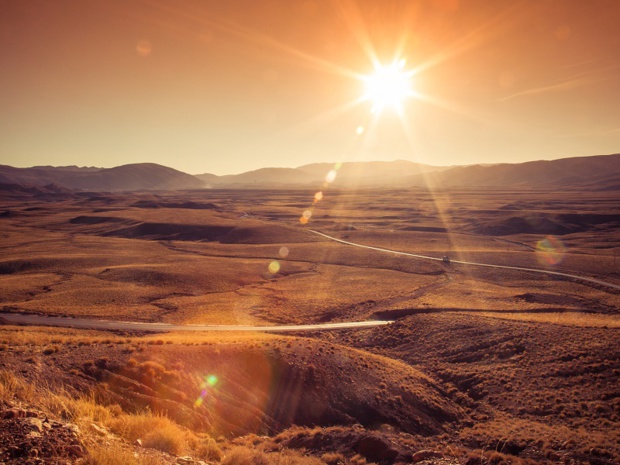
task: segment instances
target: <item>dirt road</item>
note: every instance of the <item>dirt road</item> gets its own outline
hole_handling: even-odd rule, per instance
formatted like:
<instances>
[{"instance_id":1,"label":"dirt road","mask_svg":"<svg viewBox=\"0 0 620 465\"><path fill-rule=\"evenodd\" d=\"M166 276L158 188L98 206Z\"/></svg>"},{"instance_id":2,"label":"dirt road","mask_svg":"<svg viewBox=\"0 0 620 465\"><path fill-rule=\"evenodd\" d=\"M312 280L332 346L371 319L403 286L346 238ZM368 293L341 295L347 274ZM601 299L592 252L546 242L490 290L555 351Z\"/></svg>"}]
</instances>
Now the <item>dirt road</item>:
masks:
<instances>
[{"instance_id":1,"label":"dirt road","mask_svg":"<svg viewBox=\"0 0 620 465\"><path fill-rule=\"evenodd\" d=\"M261 326L239 325L189 325L159 323L119 321L47 316L43 315L12 313L0 312L0 324L8 324L68 327L83 329L139 331L159 332L178 331L246 331L279 332L322 331L339 329L362 328L387 325L392 321L368 321L314 324L302 325Z\"/></svg>"},{"instance_id":2,"label":"dirt road","mask_svg":"<svg viewBox=\"0 0 620 465\"><path fill-rule=\"evenodd\" d=\"M541 269L522 267L516 267L505 265L498 265L456 260L450 260L450 264L455 264L473 266L529 272L562 277L589 283L594 284L616 290L620 290L620 285L615 284L589 277L560 272L552 271ZM337 242L351 246L388 253L396 255L407 256L427 260L437 261L441 262L444 258L440 258L405 252L396 251L388 249L360 244L333 237L315 230L308 230L313 233L331 240Z\"/></svg>"}]
</instances>

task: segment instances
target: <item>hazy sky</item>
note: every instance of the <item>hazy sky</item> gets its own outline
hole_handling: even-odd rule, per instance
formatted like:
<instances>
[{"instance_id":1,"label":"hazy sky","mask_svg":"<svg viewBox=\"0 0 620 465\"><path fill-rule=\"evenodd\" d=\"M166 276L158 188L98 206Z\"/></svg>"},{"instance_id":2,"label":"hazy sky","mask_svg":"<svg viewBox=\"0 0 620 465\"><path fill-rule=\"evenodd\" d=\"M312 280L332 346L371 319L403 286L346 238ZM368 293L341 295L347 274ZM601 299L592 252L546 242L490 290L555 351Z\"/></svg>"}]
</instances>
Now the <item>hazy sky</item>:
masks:
<instances>
[{"instance_id":1,"label":"hazy sky","mask_svg":"<svg viewBox=\"0 0 620 465\"><path fill-rule=\"evenodd\" d=\"M0 164L19 166L48 165L110 166L139 162L155 162L191 173L231 174L269 166L292 167L320 161L387 160L403 159L438 165L507 162L620 152L620 0L332 0L0 0ZM405 58L404 70L414 72L410 86L417 97L408 98L399 112L387 107L381 114L371 114L372 103L359 100L365 89L360 77L374 73L373 63L388 63Z\"/></svg>"}]
</instances>

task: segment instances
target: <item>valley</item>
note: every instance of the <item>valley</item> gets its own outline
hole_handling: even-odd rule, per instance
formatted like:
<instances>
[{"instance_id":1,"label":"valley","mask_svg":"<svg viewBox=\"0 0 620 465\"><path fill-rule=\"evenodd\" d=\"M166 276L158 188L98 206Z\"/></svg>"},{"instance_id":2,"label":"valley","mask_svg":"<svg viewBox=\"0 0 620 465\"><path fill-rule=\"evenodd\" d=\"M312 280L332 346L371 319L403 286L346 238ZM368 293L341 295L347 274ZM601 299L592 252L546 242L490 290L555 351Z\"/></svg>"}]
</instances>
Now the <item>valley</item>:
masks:
<instances>
[{"instance_id":1,"label":"valley","mask_svg":"<svg viewBox=\"0 0 620 465\"><path fill-rule=\"evenodd\" d=\"M271 463L383 464L406 463L448 464L503 463L614 463L620 456L618 380L620 376L620 266L616 261L620 243L620 215L613 192L580 193L502 189L449 189L434 191L414 187L409 189L325 188L319 200L313 189L200 190L108 193L48 193L43 197L18 191L4 191L1 209L0 309L3 313L175 325L216 325L271 326L394 321L384 326L293 332L169 331L154 333L133 327L111 330L14 325L5 319L0 329L0 400L5 412L19 409L79 425L80 455L63 448L58 457L85 462L112 450L127 463L168 463L236 463L230 456ZM26 452L4 449L5 463L37 463ZM138 425L166 421L160 440ZM458 262L493 264L503 268L468 266ZM4 414L6 432L18 421ZM423 259L378 249L431 257Z\"/></svg>"}]
</instances>

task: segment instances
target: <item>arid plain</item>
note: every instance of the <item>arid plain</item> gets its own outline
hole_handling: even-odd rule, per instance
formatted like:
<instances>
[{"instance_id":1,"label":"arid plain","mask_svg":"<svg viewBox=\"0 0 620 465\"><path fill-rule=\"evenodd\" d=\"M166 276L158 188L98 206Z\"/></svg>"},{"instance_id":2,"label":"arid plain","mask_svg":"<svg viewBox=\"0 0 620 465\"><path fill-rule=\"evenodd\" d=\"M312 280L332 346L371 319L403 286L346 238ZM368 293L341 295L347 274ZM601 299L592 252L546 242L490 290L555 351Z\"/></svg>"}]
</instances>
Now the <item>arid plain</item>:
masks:
<instances>
[{"instance_id":1,"label":"arid plain","mask_svg":"<svg viewBox=\"0 0 620 465\"><path fill-rule=\"evenodd\" d=\"M155 333L5 325L0 327L0 404L4 412L0 427L3 463L40 463L45 453L59 463L201 463L357 464L618 463L620 456L620 292L620 230L620 205L615 191L600 192L499 189L350 189L312 190L230 190L219 189L147 193L3 192L1 210L0 304L2 312L181 324L274 325L393 319L394 323L382 327L293 333L235 332ZM26 414L42 419L79 425L75 433L56 437L54 444L23 429ZM613 285L529 271L468 265L459 261L543 270L596 279ZM419 254L436 260L393 254L379 249ZM334 241L310 231L315 230L351 244Z\"/></svg>"}]
</instances>

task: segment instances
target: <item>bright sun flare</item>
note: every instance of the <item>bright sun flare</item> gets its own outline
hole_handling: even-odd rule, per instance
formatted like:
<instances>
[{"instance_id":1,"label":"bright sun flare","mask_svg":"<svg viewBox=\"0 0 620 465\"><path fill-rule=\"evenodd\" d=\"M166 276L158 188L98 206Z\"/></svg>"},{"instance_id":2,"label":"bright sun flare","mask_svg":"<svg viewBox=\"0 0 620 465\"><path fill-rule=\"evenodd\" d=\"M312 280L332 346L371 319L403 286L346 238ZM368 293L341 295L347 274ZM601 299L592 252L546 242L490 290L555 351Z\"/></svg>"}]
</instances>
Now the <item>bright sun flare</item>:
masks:
<instances>
[{"instance_id":1,"label":"bright sun flare","mask_svg":"<svg viewBox=\"0 0 620 465\"><path fill-rule=\"evenodd\" d=\"M376 66L374 74L363 78L366 86L364 97L372 101L374 105L373 110L381 110L388 105L399 110L403 102L408 96L412 95L411 88L411 82L412 72L404 70L405 60L403 59L386 66L380 65Z\"/></svg>"}]
</instances>

